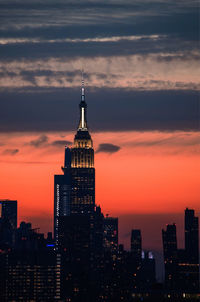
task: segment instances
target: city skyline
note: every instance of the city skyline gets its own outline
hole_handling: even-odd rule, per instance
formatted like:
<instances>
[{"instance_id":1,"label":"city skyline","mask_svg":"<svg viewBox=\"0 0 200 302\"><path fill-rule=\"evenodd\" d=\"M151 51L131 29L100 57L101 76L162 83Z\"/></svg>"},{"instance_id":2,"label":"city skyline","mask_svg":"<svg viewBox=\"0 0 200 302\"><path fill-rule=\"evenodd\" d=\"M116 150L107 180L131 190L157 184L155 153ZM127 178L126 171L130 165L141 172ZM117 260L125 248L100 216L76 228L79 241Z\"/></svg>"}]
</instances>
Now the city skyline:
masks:
<instances>
[{"instance_id":1,"label":"city skyline","mask_svg":"<svg viewBox=\"0 0 200 302\"><path fill-rule=\"evenodd\" d=\"M134 213L135 219L131 219L133 216L124 215L126 222L124 220L124 225L126 225L127 232L124 237L119 237L119 244L124 244L127 250L131 250L131 230L138 228L142 230L142 244L144 250L152 250L156 259L156 270L157 280L162 281L164 280L163 269L162 270L163 262L163 256L161 230L164 225L164 219L162 218L168 219L167 224L172 223L172 219L170 222L169 213L164 215L165 216L159 214L160 221L160 228L156 222L153 226L154 232L157 231L157 237L154 242L150 236L149 243L146 239L147 235L151 236L152 235L151 221L148 221L148 215L143 214L143 217L147 218L146 221L145 229L143 224L139 221L142 214ZM78 124L78 128L74 143L76 147L71 149L69 149L67 145L61 147L64 154L63 159L64 165L60 167L66 175L55 175L58 179L57 181L55 177L54 191L54 195L57 190L56 183L59 183L61 186L66 183L65 179L67 175L67 168L71 163L71 159L70 150L75 150L74 156L72 160L73 164L80 160L76 153L76 149L78 145L78 140L83 138L81 135L79 139L79 131L82 130L86 131L88 134L86 138L89 139L89 144L93 145L88 129L87 124L86 110L85 108L85 113L82 109L81 104L85 104L84 107L87 108L85 101L85 88L83 84L81 89L80 87L81 102L79 105L80 116ZM181 224L178 220L178 248L184 248L184 241L183 239L184 235L182 228L183 230L183 223ZM34 221L32 217L24 219L20 217L18 220L18 225L21 221L25 220L26 222L30 221ZM40 224L38 220L34 223L36 227L43 231ZM48 225L47 223L45 231L46 233L52 230L49 223ZM56 202L57 198L55 195L54 199L54 216L56 211ZM104 213L109 217L114 216L118 216L114 210L114 215L111 213L108 214ZM177 219L175 214L171 214L174 223ZM94 165L94 158L89 160L89 164ZM66 213L62 212L65 215L69 215L69 208ZM121 226L119 223L119 235L121 231ZM58 202L60 203L63 197L59 196L60 201ZM72 144L68 141L67 143L71 147ZM77 164L83 167L81 162ZM155 211L152 213L155 218ZM87 153L85 157L87 163ZM101 204L96 203L97 207ZM55 233L55 225L54 226L54 235ZM65 207L69 207L69 205L65 205ZM181 221L183 222L183 216ZM53 222L55 223L55 217ZM98 150L95 152L98 153ZM52 217L49 218L52 220ZM157 244L154 243L157 241Z\"/></svg>"},{"instance_id":2,"label":"city skyline","mask_svg":"<svg viewBox=\"0 0 200 302\"><path fill-rule=\"evenodd\" d=\"M88 1L41 1L25 3L19 0L15 4L10 1L0 1L2 23L0 34L0 44L1 48L0 65L1 78L0 83L0 157L1 173L0 180L1 198L18 199L18 220L32 221L34 227L41 227L42 232L53 231L53 176L60 173L60 166L64 159L63 152L65 144L71 146L78 121L77 117L78 111L77 105L80 97L81 69L84 68L89 124L94 143L96 176L96 203L101 205L103 213L119 217L119 242L130 248L130 229L141 229L143 236L143 245L145 249L154 251L160 260L162 253L162 239L161 230L165 224L177 223L179 248L183 246L183 211L186 207L195 209L197 217L200 213L199 198L200 138L199 131L199 91L198 6L197 1L152 1L148 0L136 1Z\"/></svg>"},{"instance_id":3,"label":"city skyline","mask_svg":"<svg viewBox=\"0 0 200 302\"><path fill-rule=\"evenodd\" d=\"M96 147L96 156L97 176L100 169L102 180L106 177L114 179L117 175L114 171L119 168L124 173L127 183L122 183L121 190L115 186L116 180L110 183L108 188L104 190L103 187L108 184L108 180L101 182L101 186L99 190L99 181L96 185L97 197L97 204L100 204L99 200L102 200L101 204L105 213L125 217L135 216L144 217L151 217L159 215L169 217L170 223L177 219L180 224L180 216L183 208L188 207L194 208L198 210L198 195L194 191L194 202L190 201L192 194L186 183L181 183L177 191L180 195L180 201L175 204L174 197L177 193L169 189L169 187L165 188L165 179L161 180L160 185L160 190L166 192L166 188L169 195L165 200L159 192L157 193L155 188L159 179L159 172L163 169L167 173L167 165L174 163L174 154L182 152L176 150L181 147L173 143L173 136L168 133L161 134L156 132L148 133L128 132L120 133L126 147L122 147L111 143L114 135L116 136L115 143L119 132L115 133L108 133L103 133L105 142L105 136L108 139L106 143L100 144ZM71 146L73 139L73 134L65 135L64 131L63 134L49 135L49 133L37 136L29 142L24 142L24 137L19 134L19 141L22 136L23 140L21 144L26 149L33 149L33 153L38 153L40 159L43 158L43 161L33 162L26 161L22 162L12 161L12 158L19 152L7 149L11 161L7 162L3 165L8 169L9 165L16 165L16 167L22 163L21 170L24 166L28 166L35 171L39 171L46 176L45 180L41 183L35 179L38 190L33 193L33 201L38 194L38 191L43 198L39 197L42 202L39 211L32 203L29 207L26 201L28 196L20 198L20 194L16 193L8 197L19 199L19 214L20 220L31 220L35 221L34 223L42 225L42 231L49 232L49 222L52 226L52 210L53 206L52 201L53 192L48 190L52 186L53 178L53 165L56 171L60 171L59 164L64 161L63 150L65 143ZM150 165L151 172L155 168L154 163L156 162L162 164L162 169L158 169L154 175L153 181L149 178L152 175L145 173L146 169L145 164L141 165L141 161L146 160ZM146 195L141 188L144 184L150 192L154 191L153 195L157 199L156 204L157 210L152 206L151 199L151 195L149 195L149 201L146 202ZM137 168L137 172L140 176L138 184L139 188L135 187L133 192L129 175L126 176L128 169L131 176L138 179L138 175L133 171L131 167ZM196 188L198 183L198 179L194 173L190 176L191 178L192 186ZM136 196L127 198L126 195L122 202L123 190L127 190L130 196L132 192ZM198 142L198 133L192 133L189 140ZM179 174L185 182L188 180L188 175L181 170ZM92 133L95 145L95 136L98 141L101 139L102 133ZM173 179L169 180L168 185L174 186L174 182L178 179L176 173ZM187 138L187 133L178 133L179 140ZM136 153L130 159L130 153L133 150L131 144L135 145ZM40 212L45 213L41 220L41 223L36 221ZM142 224L135 223L133 218L133 226L142 228ZM167 154L168 159L166 165L162 163L163 159ZM103 162L108 168L106 175L104 175ZM30 188L34 184L26 180L26 186ZM198 172L196 168L196 162L194 162L195 168L190 167L192 172ZM15 190L23 193L16 182ZM2 193L2 198L8 198L7 189L3 195ZM142 181L145 174L148 180L145 184ZM133 141L128 139L134 135L138 137ZM44 217L49 214L49 219L44 223ZM155 153L151 162L148 156L152 156L153 151ZM187 152L193 152L193 150L186 150L186 160L188 156ZM44 194L45 198L42 196L43 192L42 187L46 190ZM25 173L22 177L22 182L26 177ZM190 149L190 142L186 148ZM117 153L121 153L121 157L117 156ZM59 153L59 161L54 159L57 158ZM101 190L106 192L106 194L102 194ZM122 237L122 242L127 243ZM5 177L5 185L8 184ZM123 204L123 210L119 207ZM141 206L137 205L140 200ZM162 135L167 135L164 139ZM44 158L49 159L44 162ZM185 190L181 192L183 186ZM26 214L31 212L31 216ZM48 152L47 148L52 149ZM76 125L78 121L76 117ZM125 164L125 168L121 166ZM161 153L161 158L158 154ZM25 215L21 214L24 211ZM168 140L169 145L167 149Z\"/></svg>"}]
</instances>

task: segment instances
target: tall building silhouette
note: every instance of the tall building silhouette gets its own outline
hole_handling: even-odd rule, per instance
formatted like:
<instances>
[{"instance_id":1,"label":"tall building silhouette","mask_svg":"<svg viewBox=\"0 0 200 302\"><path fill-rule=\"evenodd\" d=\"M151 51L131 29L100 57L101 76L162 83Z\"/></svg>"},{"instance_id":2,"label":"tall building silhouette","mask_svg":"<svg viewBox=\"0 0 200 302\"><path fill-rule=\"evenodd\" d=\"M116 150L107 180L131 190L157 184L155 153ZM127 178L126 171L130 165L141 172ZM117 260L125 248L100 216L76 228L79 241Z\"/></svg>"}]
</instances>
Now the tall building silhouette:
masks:
<instances>
[{"instance_id":1,"label":"tall building silhouette","mask_svg":"<svg viewBox=\"0 0 200 302\"><path fill-rule=\"evenodd\" d=\"M15 229L17 228L17 202L16 200L2 199L0 201L0 219L6 221L8 221L12 228Z\"/></svg>"},{"instance_id":2,"label":"tall building silhouette","mask_svg":"<svg viewBox=\"0 0 200 302\"><path fill-rule=\"evenodd\" d=\"M134 257L140 261L141 261L142 251L142 244L141 231L137 229L133 229L131 232L131 252L133 256Z\"/></svg>"},{"instance_id":3,"label":"tall building silhouette","mask_svg":"<svg viewBox=\"0 0 200 302\"><path fill-rule=\"evenodd\" d=\"M167 230L162 230L163 242L164 259L165 267L165 283L166 289L176 291L183 291L187 293L199 293L199 256L198 221L198 217L195 217L195 213L193 209L186 208L185 213L185 249L177 249L176 225L167 225Z\"/></svg>"},{"instance_id":4,"label":"tall building silhouette","mask_svg":"<svg viewBox=\"0 0 200 302\"><path fill-rule=\"evenodd\" d=\"M11 247L14 245L15 237L15 231L17 227L17 201L15 200L2 199L1 201L0 199L0 249L2 248Z\"/></svg>"},{"instance_id":5,"label":"tall building silhouette","mask_svg":"<svg viewBox=\"0 0 200 302\"><path fill-rule=\"evenodd\" d=\"M195 217L195 210L186 208L185 213L185 263L182 263L181 268L182 266L182 270L184 273L184 278L186 282L186 286L190 289L188 290L194 291L199 290L199 233L198 228L199 226L198 221L198 217Z\"/></svg>"},{"instance_id":6,"label":"tall building silhouette","mask_svg":"<svg viewBox=\"0 0 200 302\"><path fill-rule=\"evenodd\" d=\"M87 105L85 101L85 89L82 84L81 93L81 100L79 105L80 117L77 131L74 138L74 142L72 147L65 147L64 166L62 167L63 175L55 175L54 182L54 236L58 253L61 255L61 297L70 301L94 301L96 294L100 289L100 280L102 279L103 267L103 215L100 208L95 206L95 179L94 156L93 142L88 129L87 120Z\"/></svg>"},{"instance_id":7,"label":"tall building silhouette","mask_svg":"<svg viewBox=\"0 0 200 302\"><path fill-rule=\"evenodd\" d=\"M7 251L7 253L0 251L0 288L1 296L0 301L4 302L11 301L55 301L59 295L60 273L60 267L57 260L55 251L47 246L47 242L42 233L38 233L38 229L33 229L30 223L21 222L20 226L16 231L16 239L15 246Z\"/></svg>"},{"instance_id":8,"label":"tall building silhouette","mask_svg":"<svg viewBox=\"0 0 200 302\"><path fill-rule=\"evenodd\" d=\"M117 218L106 216L103 221L104 223L104 233L103 237L104 241L104 248L107 252L108 251L113 255L117 255L118 249L118 218Z\"/></svg>"},{"instance_id":9,"label":"tall building silhouette","mask_svg":"<svg viewBox=\"0 0 200 302\"><path fill-rule=\"evenodd\" d=\"M165 284L167 289L176 289L177 287L177 243L176 226L175 224L171 224L173 225L168 224L166 230L162 230L163 250L164 255L165 273Z\"/></svg>"},{"instance_id":10,"label":"tall building silhouette","mask_svg":"<svg viewBox=\"0 0 200 302\"><path fill-rule=\"evenodd\" d=\"M199 235L198 228L198 217L195 217L194 213L195 214L193 209L190 209L186 208L185 213L185 247L186 255L188 259L188 262L194 264L196 263L197 265L199 262L199 242L198 233Z\"/></svg>"},{"instance_id":11,"label":"tall building silhouette","mask_svg":"<svg viewBox=\"0 0 200 302\"><path fill-rule=\"evenodd\" d=\"M80 118L77 131L72 148L65 147L65 155L64 166L62 167L63 175L55 175L54 180L54 236L57 241L58 237L58 229L59 217L68 216L75 214L93 214L95 207L95 180L94 157L93 143L87 125L87 105L85 101L85 89L82 85L81 94L81 101L79 105L80 113Z\"/></svg>"},{"instance_id":12,"label":"tall building silhouette","mask_svg":"<svg viewBox=\"0 0 200 302\"><path fill-rule=\"evenodd\" d=\"M151 289L154 284L155 284L156 280L156 272L155 267L156 269L155 259L153 253L150 251L142 251L142 255L141 270L141 288L146 289Z\"/></svg>"}]
</instances>

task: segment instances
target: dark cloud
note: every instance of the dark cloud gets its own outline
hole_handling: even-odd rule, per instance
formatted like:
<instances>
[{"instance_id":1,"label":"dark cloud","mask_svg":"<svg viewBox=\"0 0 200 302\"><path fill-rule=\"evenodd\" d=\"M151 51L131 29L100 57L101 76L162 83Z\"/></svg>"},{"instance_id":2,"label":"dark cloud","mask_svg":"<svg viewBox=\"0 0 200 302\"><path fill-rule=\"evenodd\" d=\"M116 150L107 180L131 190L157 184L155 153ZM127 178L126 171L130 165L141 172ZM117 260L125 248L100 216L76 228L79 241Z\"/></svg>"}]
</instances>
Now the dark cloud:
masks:
<instances>
[{"instance_id":1,"label":"dark cloud","mask_svg":"<svg viewBox=\"0 0 200 302\"><path fill-rule=\"evenodd\" d=\"M19 149L6 149L5 151L4 149L3 155L12 155L10 156L16 155L19 151Z\"/></svg>"},{"instance_id":2,"label":"dark cloud","mask_svg":"<svg viewBox=\"0 0 200 302\"><path fill-rule=\"evenodd\" d=\"M68 145L72 145L72 142L71 141L63 140L56 140L50 143L51 146L58 147Z\"/></svg>"},{"instance_id":3,"label":"dark cloud","mask_svg":"<svg viewBox=\"0 0 200 302\"><path fill-rule=\"evenodd\" d=\"M27 37L27 36L60 37L66 37L87 36L97 35L101 36L107 34L130 32L135 32L141 34L141 32L165 32L173 34L177 32L185 36L189 33L197 32L198 24L198 3L194 1L185 1L180 3L176 1L167 0L163 1L126 1L113 1L108 3L107 1L55 1L49 1L41 2L29 1L29 4L22 1L4 1L0 3L1 18L5 28L1 35L5 34L13 36L13 35ZM27 12L29 16L27 19Z\"/></svg>"},{"instance_id":4,"label":"dark cloud","mask_svg":"<svg viewBox=\"0 0 200 302\"><path fill-rule=\"evenodd\" d=\"M48 147L50 146L55 147L59 147L67 145L71 145L73 143L67 140L57 140L50 142L49 143L49 139L48 136L44 135L40 135L38 138L29 142L28 145L34 146L35 148Z\"/></svg>"},{"instance_id":5,"label":"dark cloud","mask_svg":"<svg viewBox=\"0 0 200 302\"><path fill-rule=\"evenodd\" d=\"M164 37L156 40L145 38L140 40L130 41L125 40L116 42L90 42L86 43L84 42L72 43L68 42L50 43L46 42L36 43L21 43L1 45L1 60L15 60L13 59L21 60L28 59L32 61L35 59L41 59L45 60L48 58L62 58L63 60L67 60L81 57L85 58L90 57L104 57L123 56L140 54L165 53L167 54L179 51L187 51L193 57L191 51L193 50L198 51L198 42L189 43L175 36L173 37Z\"/></svg>"},{"instance_id":6,"label":"dark cloud","mask_svg":"<svg viewBox=\"0 0 200 302\"><path fill-rule=\"evenodd\" d=\"M48 142L48 137L46 135L42 135L40 136L36 139L29 142L29 145L33 146L37 148L42 147Z\"/></svg>"},{"instance_id":7,"label":"dark cloud","mask_svg":"<svg viewBox=\"0 0 200 302\"><path fill-rule=\"evenodd\" d=\"M116 145L107 143L101 143L103 144L99 144L98 149L97 147L96 153L104 152L105 153L114 153L120 150L120 147Z\"/></svg>"},{"instance_id":8,"label":"dark cloud","mask_svg":"<svg viewBox=\"0 0 200 302\"><path fill-rule=\"evenodd\" d=\"M45 69L46 70L41 70L37 69L39 70L22 70L18 72L15 73L15 76L21 76L24 80L29 82L29 83L34 85L37 86L36 79L36 77L41 77L45 78L45 80L51 84L50 80L60 82L64 87L64 83L62 83L63 78L67 81L71 83L73 82L76 76L79 77L80 77L81 73L81 70L67 71L53 71ZM89 81L92 75L93 74L88 73L84 75L84 78L86 82ZM7 74L10 78L10 73L6 71L1 73L0 74L0 75L5 76L7 76ZM11 76L12 78L13 76L13 71Z\"/></svg>"},{"instance_id":9,"label":"dark cloud","mask_svg":"<svg viewBox=\"0 0 200 302\"><path fill-rule=\"evenodd\" d=\"M15 38L30 39L35 38L40 41L35 44L30 42L28 43L17 43L13 45L1 45L1 59L7 59L42 58L53 57L64 58L96 56L104 56L123 55L163 51L167 53L174 50L193 49L198 49L199 32L198 29L199 18L197 1L182 1L181 4L176 1L167 0L163 1L113 1L108 3L107 1L76 1L56 2L48 0L44 2L40 2L29 1L29 4L22 1L4 1L0 3L1 18L2 24L0 32L0 38ZM136 41L126 41L99 43L92 42L82 43L65 43L63 39L87 38L140 35L166 35L166 39L160 39L156 41L146 38Z\"/></svg>"},{"instance_id":10,"label":"dark cloud","mask_svg":"<svg viewBox=\"0 0 200 302\"><path fill-rule=\"evenodd\" d=\"M179 130L188 131L192 130L199 131L199 93L194 91L137 91L121 89L105 89L87 89L86 93L86 97L88 105L88 124L92 131L124 131L131 130L146 131L150 130L167 131L174 131ZM0 111L0 132L21 131L37 131L41 132L52 131L73 131L77 128L79 117L79 110L78 106L80 98L80 89L49 89L34 89L32 92L28 89L23 91L1 92ZM43 135L31 144L34 146L41 145L48 142L47 137Z\"/></svg>"},{"instance_id":11,"label":"dark cloud","mask_svg":"<svg viewBox=\"0 0 200 302\"><path fill-rule=\"evenodd\" d=\"M53 131L72 130L76 128L79 95L76 90L68 89L40 88L36 86L43 83L52 87L52 79L64 86L63 77L71 84L79 71L72 69L68 71L50 71L45 64L49 58L55 58L67 62L74 62L75 57L80 58L84 62L85 57L108 57L108 60L114 56L145 55L157 54L155 60L159 63L175 60L182 61L198 60L199 56L197 52L199 36L197 1L181 1L164 0L156 1L152 0L96 1L47 0L27 1L19 0L17 1L0 1L0 16L2 23L0 34L1 43L6 43L6 39L17 39L14 44L1 45L1 62L12 64L6 69L1 69L1 77L8 77L6 84L15 82L15 77L18 76L18 80L30 86L21 91L13 86L13 91L5 91L0 93L0 131ZM103 130L110 130L114 131L125 130L199 130L198 97L197 92L191 92L197 88L195 83L182 83L175 80L171 85L178 90L183 88L190 90L183 92L157 91L137 92L120 89L97 89L92 91L87 95L89 124L94 131ZM116 41L98 42L92 41L66 42L65 39L78 39L134 36L138 37L142 35L146 36L134 41L126 39ZM93 75L98 79L105 79L105 83L110 83L115 75L110 75L110 79L97 70L97 74L88 74L87 82ZM27 64L41 59L42 68L33 71ZM165 86L165 82L154 81L152 76L151 84ZM47 142L37 141L31 144L36 147L41 146ZM14 71L15 61L23 63ZM159 35L158 39L151 39L148 35ZM143 82L140 88L142 91L148 83ZM25 43L19 43L19 38L24 39ZM33 43L32 39L36 39L38 43Z\"/></svg>"},{"instance_id":12,"label":"dark cloud","mask_svg":"<svg viewBox=\"0 0 200 302\"><path fill-rule=\"evenodd\" d=\"M22 70L18 69L11 73L6 70L0 73L1 78L6 77L8 83L9 81L9 89L12 89L12 85L13 81L20 84L24 81L23 89L26 87L32 86L32 90L35 89L36 94L38 86L41 88L41 86L47 88L59 87L61 88L70 85L75 88L80 83L78 80L81 74L80 70L76 70L73 72L66 72L64 71L60 72L48 70L41 70L37 69L32 71L28 70ZM162 89L193 90L199 90L200 86L200 83L191 81L185 82L165 80L152 80L147 78L152 76L148 74L143 75L139 70L138 75L139 79L137 81L134 77L134 82L132 82L132 88L134 87L135 90L146 90L153 89L158 90ZM106 71L107 68L105 66L105 73L100 73L96 72L88 71L84 78L86 83L90 83L90 88L91 86L100 84L111 88L121 84L121 81L124 77L124 81L126 81L127 88L131 86L129 79L125 74L115 74L111 73L107 74ZM4 89L8 89L7 85L5 85ZM140 61L142 58L147 59L144 57L140 57ZM152 64L156 61L152 60ZM41 64L37 62L37 66ZM175 65L178 62L174 62ZM165 72L161 72L162 75ZM131 62L130 64L135 64ZM171 66L174 64L172 62ZM151 60L152 58L148 58ZM6 67L9 69L10 67ZM159 79L158 74L157 77ZM3 90L3 83L2 88Z\"/></svg>"}]
</instances>

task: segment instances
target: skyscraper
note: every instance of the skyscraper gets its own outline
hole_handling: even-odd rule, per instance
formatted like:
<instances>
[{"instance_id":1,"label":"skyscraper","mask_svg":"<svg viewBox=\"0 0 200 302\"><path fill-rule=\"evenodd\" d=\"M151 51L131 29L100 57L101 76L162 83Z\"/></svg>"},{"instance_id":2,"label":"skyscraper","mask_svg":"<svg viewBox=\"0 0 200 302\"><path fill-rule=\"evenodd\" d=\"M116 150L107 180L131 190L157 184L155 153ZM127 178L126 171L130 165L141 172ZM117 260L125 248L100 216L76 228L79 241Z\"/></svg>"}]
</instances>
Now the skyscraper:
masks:
<instances>
[{"instance_id":1,"label":"skyscraper","mask_svg":"<svg viewBox=\"0 0 200 302\"><path fill-rule=\"evenodd\" d=\"M15 200L2 199L1 201L0 199L0 248L9 247L13 246L14 244L15 235L15 231L17 227L17 201Z\"/></svg>"},{"instance_id":2,"label":"skyscraper","mask_svg":"<svg viewBox=\"0 0 200 302\"><path fill-rule=\"evenodd\" d=\"M141 272L141 286L143 289L152 288L152 285L155 284L156 280L155 263L155 259L153 253L150 251L143 251L142 253Z\"/></svg>"},{"instance_id":3,"label":"skyscraper","mask_svg":"<svg viewBox=\"0 0 200 302\"><path fill-rule=\"evenodd\" d=\"M76 135L75 134L74 143L72 148L65 147L65 154L64 167L61 168L65 175L55 175L54 182L54 236L57 241L58 234L58 217L69 216L73 214L93 214L95 207L95 180L94 157L93 143L87 125L87 105L85 101L85 91L84 86L82 86L81 93L81 101L79 105L80 113L80 118Z\"/></svg>"},{"instance_id":4,"label":"skyscraper","mask_svg":"<svg viewBox=\"0 0 200 302\"><path fill-rule=\"evenodd\" d=\"M185 213L185 263L182 264L182 268L186 269L185 270L185 277L186 285L190 291L198 291L199 289L199 244L198 217L195 217L195 213L193 209L190 209L186 208Z\"/></svg>"},{"instance_id":5,"label":"skyscraper","mask_svg":"<svg viewBox=\"0 0 200 302\"><path fill-rule=\"evenodd\" d=\"M0 201L0 218L5 221L5 220L9 222L12 228L15 229L17 228L17 201L15 200L3 199L1 200Z\"/></svg>"},{"instance_id":6,"label":"skyscraper","mask_svg":"<svg viewBox=\"0 0 200 302\"><path fill-rule=\"evenodd\" d=\"M177 285L177 241L176 230L176 226L177 225L173 224L172 225L168 224L166 230L162 230L163 250L164 254L165 274L165 283L167 288L170 289L176 289Z\"/></svg>"},{"instance_id":7,"label":"skyscraper","mask_svg":"<svg viewBox=\"0 0 200 302\"><path fill-rule=\"evenodd\" d=\"M72 147L65 147L64 167L62 167L63 175L55 175L54 182L54 234L57 250L61 257L62 270L61 271L61 298L76 301L94 301L96 293L100 291L100 279L102 279L103 239L103 215L100 208L95 206L95 181L94 154L93 143L87 125L87 105L85 101L85 92L84 85L82 85L81 94L81 101L79 105L80 113L80 117L77 131L74 138L74 143Z\"/></svg>"},{"instance_id":8,"label":"skyscraper","mask_svg":"<svg viewBox=\"0 0 200 302\"><path fill-rule=\"evenodd\" d=\"M164 259L165 267L165 285L168 290L176 290L183 291L189 293L199 293L199 252L198 229L198 219L195 215L194 210L186 208L185 213L185 249L177 249L176 225L167 225L167 230L162 230L163 240Z\"/></svg>"},{"instance_id":9,"label":"skyscraper","mask_svg":"<svg viewBox=\"0 0 200 302\"><path fill-rule=\"evenodd\" d=\"M141 260L142 252L142 244L141 231L137 229L133 229L131 233L131 252L134 257L139 260Z\"/></svg>"},{"instance_id":10,"label":"skyscraper","mask_svg":"<svg viewBox=\"0 0 200 302\"><path fill-rule=\"evenodd\" d=\"M118 249L118 218L108 217L109 216L105 217L103 221L104 223L104 237L103 235L104 243L104 248L105 250L110 252L113 255L117 255Z\"/></svg>"},{"instance_id":11,"label":"skyscraper","mask_svg":"<svg viewBox=\"0 0 200 302\"><path fill-rule=\"evenodd\" d=\"M198 224L198 217L195 217L194 213L195 214L193 209L190 209L186 208L185 213L185 245L186 255L188 259L188 262L194 264L196 263L197 265L199 262L199 251Z\"/></svg>"},{"instance_id":12,"label":"skyscraper","mask_svg":"<svg viewBox=\"0 0 200 302\"><path fill-rule=\"evenodd\" d=\"M134 289L138 289L136 288L140 287L141 281L141 268L142 246L142 242L141 231L138 229L133 229L131 232L131 251L129 265L130 266L132 267L132 276L133 276L132 280Z\"/></svg>"},{"instance_id":13,"label":"skyscraper","mask_svg":"<svg viewBox=\"0 0 200 302\"><path fill-rule=\"evenodd\" d=\"M47 242L44 237L44 234L36 232L39 229L32 229L31 223L21 222L20 226L17 230L16 235L16 245L6 253L0 252L0 286L1 294L0 301L54 301L58 298L59 300L60 290L60 266L54 250L48 247Z\"/></svg>"}]
</instances>

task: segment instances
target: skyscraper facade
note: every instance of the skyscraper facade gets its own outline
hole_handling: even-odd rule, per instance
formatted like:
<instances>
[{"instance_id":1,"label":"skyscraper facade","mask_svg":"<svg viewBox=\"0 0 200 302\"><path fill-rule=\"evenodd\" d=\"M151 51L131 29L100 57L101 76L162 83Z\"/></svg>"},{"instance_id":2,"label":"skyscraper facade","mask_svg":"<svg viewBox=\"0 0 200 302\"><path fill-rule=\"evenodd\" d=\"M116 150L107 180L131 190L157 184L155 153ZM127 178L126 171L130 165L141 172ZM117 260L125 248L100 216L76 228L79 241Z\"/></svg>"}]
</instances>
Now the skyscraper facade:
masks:
<instances>
[{"instance_id":1,"label":"skyscraper facade","mask_svg":"<svg viewBox=\"0 0 200 302\"><path fill-rule=\"evenodd\" d=\"M63 175L55 175L54 180L54 236L57 241L58 235L58 231L59 217L68 216L75 214L86 214L92 215L95 208L95 180L94 157L93 143L87 125L87 105L85 101L85 90L82 86L81 95L81 101L79 105L80 113L80 118L77 131L72 148L65 147L65 155L64 166L62 167Z\"/></svg>"},{"instance_id":2,"label":"skyscraper facade","mask_svg":"<svg viewBox=\"0 0 200 302\"><path fill-rule=\"evenodd\" d=\"M184 277L186 285L190 291L198 291L199 289L199 232L198 230L199 226L198 221L198 217L195 217L195 210L186 208L185 213L185 263L182 263L181 267L184 272Z\"/></svg>"},{"instance_id":3,"label":"skyscraper facade","mask_svg":"<svg viewBox=\"0 0 200 302\"><path fill-rule=\"evenodd\" d=\"M177 280L178 276L177 267L177 241L176 230L176 226L177 225L173 224L172 225L168 224L166 230L162 230L163 250L164 255L165 275L165 282L167 289L176 289L178 281Z\"/></svg>"},{"instance_id":4,"label":"skyscraper facade","mask_svg":"<svg viewBox=\"0 0 200 302\"><path fill-rule=\"evenodd\" d=\"M133 229L135 230L132 230L131 235L131 252L136 259L141 260L142 252L142 244L141 231L137 229Z\"/></svg>"},{"instance_id":5,"label":"skyscraper facade","mask_svg":"<svg viewBox=\"0 0 200 302\"><path fill-rule=\"evenodd\" d=\"M104 248L107 252L108 251L113 255L117 255L118 249L118 218L110 217L106 216L103 221L104 223L104 237L103 235L104 243Z\"/></svg>"},{"instance_id":6,"label":"skyscraper facade","mask_svg":"<svg viewBox=\"0 0 200 302\"><path fill-rule=\"evenodd\" d=\"M164 259L165 267L165 283L166 289L175 291L183 291L189 293L195 293L199 292L199 248L198 217L195 217L195 213L193 209L186 208L185 213L185 249L177 249L176 225L167 225L167 230L162 230L163 242Z\"/></svg>"},{"instance_id":7,"label":"skyscraper facade","mask_svg":"<svg viewBox=\"0 0 200 302\"><path fill-rule=\"evenodd\" d=\"M1 200L0 201L0 219L5 220L3 221L8 221L12 228L15 229L17 228L17 201L15 200L3 199Z\"/></svg>"},{"instance_id":8,"label":"skyscraper facade","mask_svg":"<svg viewBox=\"0 0 200 302\"><path fill-rule=\"evenodd\" d=\"M138 229L133 229L131 232L131 250L129 266L132 267L132 271L133 281L132 279L134 289L136 289L139 287L141 287L141 266L142 258L141 260L142 254L142 242L141 231Z\"/></svg>"},{"instance_id":9,"label":"skyscraper facade","mask_svg":"<svg viewBox=\"0 0 200 302\"><path fill-rule=\"evenodd\" d=\"M0 249L2 248L11 247L14 245L15 237L15 231L17 227L17 201L15 200L2 199L1 201L0 199Z\"/></svg>"},{"instance_id":10,"label":"skyscraper facade","mask_svg":"<svg viewBox=\"0 0 200 302\"><path fill-rule=\"evenodd\" d=\"M4 302L11 301L52 301L59 300L60 294L60 267L58 257L56 257L56 253L53 248L49 247L45 238L44 239L44 234L38 233L38 229L32 229L31 223L21 222L20 226L16 231L16 237L15 246L11 249L7 250L7 252L0 250L0 290L1 294L0 301Z\"/></svg>"},{"instance_id":11,"label":"skyscraper facade","mask_svg":"<svg viewBox=\"0 0 200 302\"><path fill-rule=\"evenodd\" d=\"M188 260L191 264L198 264L199 262L199 250L198 223L198 217L195 217L195 214L193 209L190 209L186 208L185 213L185 249Z\"/></svg>"},{"instance_id":12,"label":"skyscraper facade","mask_svg":"<svg viewBox=\"0 0 200 302\"><path fill-rule=\"evenodd\" d=\"M102 279L103 265L103 215L100 208L95 206L95 181L94 152L92 139L88 129L87 120L87 105L85 101L85 89L82 85L81 94L81 100L79 105L80 117L77 131L74 138L74 142L72 147L65 147L64 165L62 168L63 174L59 175L55 175L54 182L54 236L56 244L56 248L61 257L62 270L61 271L61 296L65 299L76 301L93 301L96 294L101 288L99 280Z\"/></svg>"}]
</instances>

